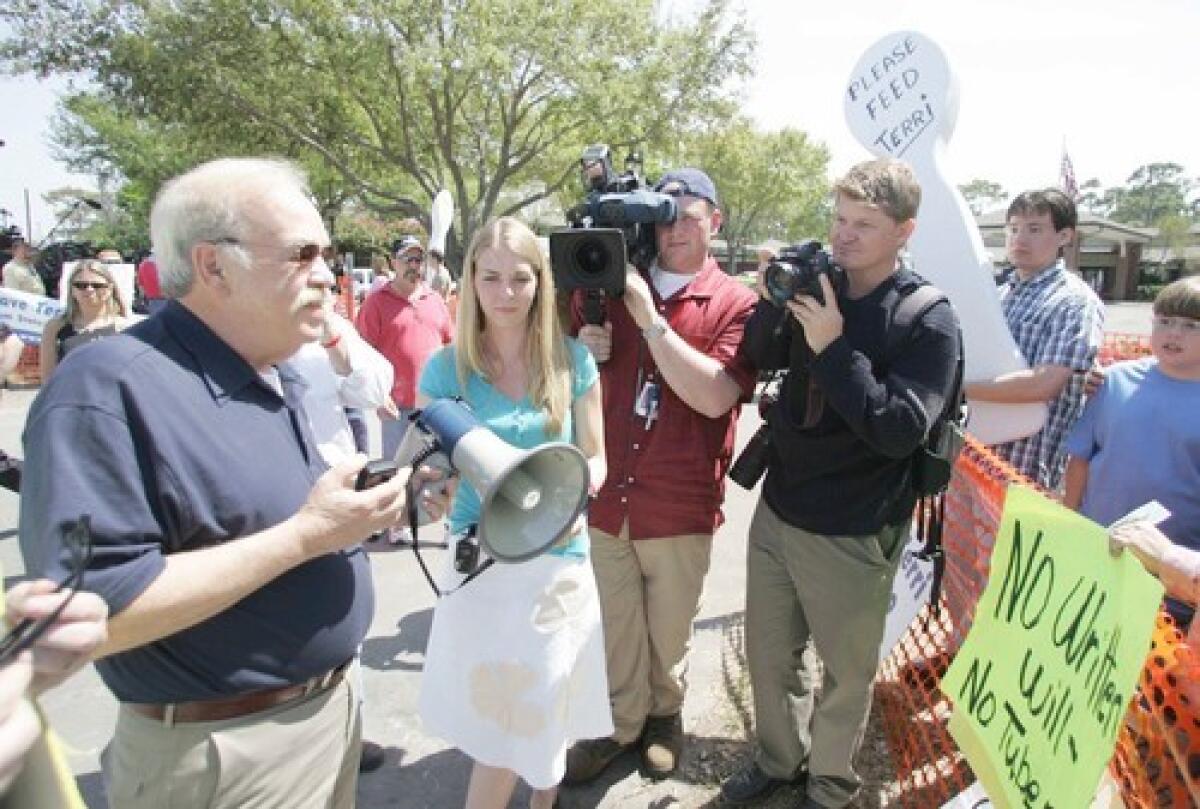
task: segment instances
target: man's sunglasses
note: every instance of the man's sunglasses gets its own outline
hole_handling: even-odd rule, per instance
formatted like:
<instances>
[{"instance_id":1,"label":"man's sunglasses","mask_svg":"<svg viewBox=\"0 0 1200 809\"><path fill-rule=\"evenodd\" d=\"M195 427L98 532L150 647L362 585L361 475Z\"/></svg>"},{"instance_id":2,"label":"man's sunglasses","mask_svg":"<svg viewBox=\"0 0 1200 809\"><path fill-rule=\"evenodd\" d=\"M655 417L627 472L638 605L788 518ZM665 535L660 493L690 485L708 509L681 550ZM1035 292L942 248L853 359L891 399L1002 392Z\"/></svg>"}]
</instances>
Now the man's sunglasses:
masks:
<instances>
[{"instance_id":1,"label":"man's sunglasses","mask_svg":"<svg viewBox=\"0 0 1200 809\"><path fill-rule=\"evenodd\" d=\"M72 282L71 286L75 289L80 290L101 290L109 288L109 284L104 282Z\"/></svg>"},{"instance_id":2,"label":"man's sunglasses","mask_svg":"<svg viewBox=\"0 0 1200 809\"><path fill-rule=\"evenodd\" d=\"M321 245L314 243L307 243L293 246L288 253L288 261L303 265L311 264L324 255ZM223 244L243 246L243 241L235 237L220 237L209 241L213 244Z\"/></svg>"},{"instance_id":3,"label":"man's sunglasses","mask_svg":"<svg viewBox=\"0 0 1200 809\"><path fill-rule=\"evenodd\" d=\"M64 526L62 533L62 541L70 556L70 571L66 578L56 587L55 592L69 591L68 595L51 614L39 619L26 618L13 627L0 641L0 667L5 666L25 650L33 646L44 633L54 624L73 597L83 587L84 573L92 558L92 544L89 515L82 515L74 525Z\"/></svg>"}]
</instances>

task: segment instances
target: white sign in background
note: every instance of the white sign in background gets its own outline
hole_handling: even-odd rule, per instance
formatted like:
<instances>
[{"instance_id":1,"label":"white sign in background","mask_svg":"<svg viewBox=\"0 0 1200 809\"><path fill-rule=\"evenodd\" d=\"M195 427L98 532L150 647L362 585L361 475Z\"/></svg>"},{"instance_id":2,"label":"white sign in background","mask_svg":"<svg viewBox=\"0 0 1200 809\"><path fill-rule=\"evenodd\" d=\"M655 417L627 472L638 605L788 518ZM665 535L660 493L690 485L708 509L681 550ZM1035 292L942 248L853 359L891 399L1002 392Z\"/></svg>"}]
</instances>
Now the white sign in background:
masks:
<instances>
[{"instance_id":1,"label":"white sign in background","mask_svg":"<svg viewBox=\"0 0 1200 809\"><path fill-rule=\"evenodd\" d=\"M52 298L6 288L0 288L0 323L7 327L28 345L38 345L46 323L63 311L63 304Z\"/></svg>"},{"instance_id":2,"label":"white sign in background","mask_svg":"<svg viewBox=\"0 0 1200 809\"><path fill-rule=\"evenodd\" d=\"M966 380L984 380L1028 367L1007 328L997 295L991 265L973 216L962 196L943 170L943 155L956 123L958 96L956 82L942 50L931 40L918 32L904 31L887 35L866 50L853 71L844 94L845 117L852 133L872 154L905 160L912 168L923 190L917 227L909 246L916 271L947 294L957 311L965 336ZM1037 432L1045 421L1046 407L1039 403L1016 405L973 402L968 430L986 445L1005 442Z\"/></svg>"}]
</instances>

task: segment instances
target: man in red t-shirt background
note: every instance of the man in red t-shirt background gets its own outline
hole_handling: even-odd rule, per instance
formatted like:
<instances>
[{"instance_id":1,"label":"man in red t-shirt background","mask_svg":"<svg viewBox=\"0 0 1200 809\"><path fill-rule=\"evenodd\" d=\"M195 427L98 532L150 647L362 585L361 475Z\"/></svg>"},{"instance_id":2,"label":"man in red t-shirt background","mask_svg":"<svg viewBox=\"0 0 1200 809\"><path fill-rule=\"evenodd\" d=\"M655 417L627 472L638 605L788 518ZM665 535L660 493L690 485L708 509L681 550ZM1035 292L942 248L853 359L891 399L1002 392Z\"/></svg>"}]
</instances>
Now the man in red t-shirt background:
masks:
<instances>
[{"instance_id":1,"label":"man in red t-shirt background","mask_svg":"<svg viewBox=\"0 0 1200 809\"><path fill-rule=\"evenodd\" d=\"M358 312L355 324L360 335L392 364L394 372L392 395L398 414L382 409L378 411L381 422L383 458L393 458L410 423L408 417L415 408L416 388L423 365L437 349L451 341L453 336L450 316L443 298L423 283L425 252L419 240L410 235L394 243L391 262L395 273L389 283L368 295ZM404 528L393 537L403 539Z\"/></svg>"}]
</instances>

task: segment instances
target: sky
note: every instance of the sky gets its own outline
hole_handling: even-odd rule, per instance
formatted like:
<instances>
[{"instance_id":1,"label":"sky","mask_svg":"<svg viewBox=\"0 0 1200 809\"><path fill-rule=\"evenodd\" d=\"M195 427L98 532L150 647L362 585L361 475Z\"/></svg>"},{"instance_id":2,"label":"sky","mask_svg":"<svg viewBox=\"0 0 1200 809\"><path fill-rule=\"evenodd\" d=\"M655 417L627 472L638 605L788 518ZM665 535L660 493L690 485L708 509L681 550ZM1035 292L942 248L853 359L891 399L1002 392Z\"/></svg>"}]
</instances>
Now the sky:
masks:
<instances>
[{"instance_id":1,"label":"sky","mask_svg":"<svg viewBox=\"0 0 1200 809\"><path fill-rule=\"evenodd\" d=\"M834 176L870 154L852 137L842 114L843 94L856 62L876 41L895 31L915 30L934 40L944 50L960 87L957 127L947 147L945 168L958 185L979 178L999 183L1010 195L1029 188L1058 184L1064 144L1080 184L1094 177L1104 186L1121 185L1136 168L1150 162L1180 162L1191 177L1200 175L1200 113L1194 56L1200 36L1200 0L827 0L818 4L801 0L739 0L757 35L756 76L744 87L743 111L766 129L795 126L829 147ZM23 191L28 188L33 238L41 238L55 221L40 195L66 185L90 187L89 179L72 177L49 156L49 120L66 82L0 77L0 189L0 208L13 212L11 220L26 229ZM673 0L682 8L691 0Z\"/></svg>"}]
</instances>

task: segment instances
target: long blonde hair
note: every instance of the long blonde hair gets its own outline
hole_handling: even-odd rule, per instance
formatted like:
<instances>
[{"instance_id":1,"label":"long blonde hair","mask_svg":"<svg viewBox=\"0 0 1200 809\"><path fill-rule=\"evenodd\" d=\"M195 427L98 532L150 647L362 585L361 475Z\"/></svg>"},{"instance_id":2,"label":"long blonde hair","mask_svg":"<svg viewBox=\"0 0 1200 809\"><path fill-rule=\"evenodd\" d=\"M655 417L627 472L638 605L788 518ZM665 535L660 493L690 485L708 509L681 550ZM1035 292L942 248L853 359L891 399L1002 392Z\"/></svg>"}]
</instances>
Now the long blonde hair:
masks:
<instances>
[{"instance_id":1,"label":"long blonde hair","mask_svg":"<svg viewBox=\"0 0 1200 809\"><path fill-rule=\"evenodd\" d=\"M465 391L469 374L475 373L487 379L488 371L482 336L486 325L475 288L478 255L486 249L505 248L529 263L536 276L537 287L526 324L526 356L529 373L529 397L532 403L547 413L546 433L553 436L561 430L570 406L572 366L571 359L556 308L554 281L548 261L542 252L535 235L526 225L511 217L501 217L488 223L476 233L469 247L463 269L456 333L456 371L460 387Z\"/></svg>"},{"instance_id":2,"label":"long blonde hair","mask_svg":"<svg viewBox=\"0 0 1200 809\"><path fill-rule=\"evenodd\" d=\"M106 305L107 314L114 318L126 318L128 314L124 301L119 293L115 279L111 271L103 262L95 259L87 259L78 262L71 270L66 281L69 287L76 279L80 273L86 271L103 277L108 283L109 298ZM73 323L73 319L79 310L72 288L68 292L66 299L66 305L62 316L64 325Z\"/></svg>"}]
</instances>

